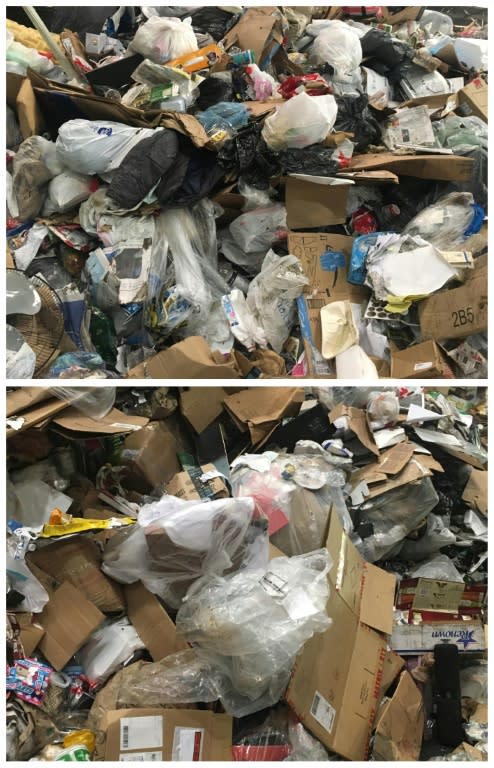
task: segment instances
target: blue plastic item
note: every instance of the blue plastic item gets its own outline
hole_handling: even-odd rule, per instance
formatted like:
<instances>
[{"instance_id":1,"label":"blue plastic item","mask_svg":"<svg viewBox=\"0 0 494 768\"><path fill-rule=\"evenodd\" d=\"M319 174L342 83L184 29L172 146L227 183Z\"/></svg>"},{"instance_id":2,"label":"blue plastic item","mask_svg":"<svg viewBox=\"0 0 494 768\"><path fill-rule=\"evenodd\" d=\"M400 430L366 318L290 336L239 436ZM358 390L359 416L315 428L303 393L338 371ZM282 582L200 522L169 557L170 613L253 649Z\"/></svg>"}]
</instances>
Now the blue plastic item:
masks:
<instances>
[{"instance_id":1,"label":"blue plastic item","mask_svg":"<svg viewBox=\"0 0 494 768\"><path fill-rule=\"evenodd\" d=\"M474 214L473 218L468 227L464 233L464 237L467 238L479 232L483 223L485 216L485 211L481 206L476 204L472 204L471 208L472 207Z\"/></svg>"},{"instance_id":2,"label":"blue plastic item","mask_svg":"<svg viewBox=\"0 0 494 768\"><path fill-rule=\"evenodd\" d=\"M344 268L346 264L345 260L345 256L343 252L328 250L320 256L320 264L323 270L328 271L336 271L339 267Z\"/></svg>"},{"instance_id":3,"label":"blue plastic item","mask_svg":"<svg viewBox=\"0 0 494 768\"><path fill-rule=\"evenodd\" d=\"M381 235L386 233L376 232L357 237L353 242L348 275L347 280L354 285L363 285L367 274L366 263L367 254L371 246L373 246Z\"/></svg>"}]
</instances>

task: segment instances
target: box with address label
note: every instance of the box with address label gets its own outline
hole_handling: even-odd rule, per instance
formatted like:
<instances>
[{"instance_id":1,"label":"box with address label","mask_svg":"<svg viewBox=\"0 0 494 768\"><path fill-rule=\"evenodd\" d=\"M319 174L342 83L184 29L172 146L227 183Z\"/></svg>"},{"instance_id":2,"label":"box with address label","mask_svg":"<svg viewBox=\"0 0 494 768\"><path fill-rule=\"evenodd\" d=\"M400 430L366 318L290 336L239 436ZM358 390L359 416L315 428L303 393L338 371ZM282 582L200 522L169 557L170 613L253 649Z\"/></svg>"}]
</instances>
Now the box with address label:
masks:
<instances>
[{"instance_id":1,"label":"box with address label","mask_svg":"<svg viewBox=\"0 0 494 768\"><path fill-rule=\"evenodd\" d=\"M187 500L227 498L230 494L221 474L212 463L198 467L190 468L186 471L178 473L168 482L165 488L168 494Z\"/></svg>"},{"instance_id":2,"label":"box with address label","mask_svg":"<svg viewBox=\"0 0 494 768\"><path fill-rule=\"evenodd\" d=\"M392 633L395 577L370 563L365 562L342 528L337 515L332 511L326 545L333 563L329 574L330 594L327 610L332 623L326 632L316 635L306 643L296 661L285 699L307 729L329 749L350 760L366 760L370 737L380 699L381 684L387 648L387 636Z\"/></svg>"},{"instance_id":3,"label":"box with address label","mask_svg":"<svg viewBox=\"0 0 494 768\"><path fill-rule=\"evenodd\" d=\"M230 761L232 757L232 718L228 715L189 709L157 709L146 709L111 710L106 713L105 727L106 733L105 761L159 762L170 761Z\"/></svg>"}]
</instances>

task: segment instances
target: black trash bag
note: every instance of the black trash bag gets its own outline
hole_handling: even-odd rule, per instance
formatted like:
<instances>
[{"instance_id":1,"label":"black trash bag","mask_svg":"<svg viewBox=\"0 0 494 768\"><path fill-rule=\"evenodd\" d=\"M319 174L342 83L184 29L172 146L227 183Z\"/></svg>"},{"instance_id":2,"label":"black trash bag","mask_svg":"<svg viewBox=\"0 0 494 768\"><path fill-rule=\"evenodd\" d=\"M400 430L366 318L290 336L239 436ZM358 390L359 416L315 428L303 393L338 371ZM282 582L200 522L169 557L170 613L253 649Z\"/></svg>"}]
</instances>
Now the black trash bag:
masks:
<instances>
[{"instance_id":1,"label":"black trash bag","mask_svg":"<svg viewBox=\"0 0 494 768\"><path fill-rule=\"evenodd\" d=\"M278 153L272 152L267 146L261 136L262 124L253 123L240 130L235 137L224 143L218 150L217 161L226 171L236 171L238 175L242 175L246 183L258 189L268 189L271 178L281 174L282 170Z\"/></svg>"},{"instance_id":2,"label":"black trash bag","mask_svg":"<svg viewBox=\"0 0 494 768\"><path fill-rule=\"evenodd\" d=\"M386 77L392 84L397 83L411 66L415 55L412 47L394 38L388 33L372 27L360 40L362 49L363 58L367 67Z\"/></svg>"},{"instance_id":3,"label":"black trash bag","mask_svg":"<svg viewBox=\"0 0 494 768\"><path fill-rule=\"evenodd\" d=\"M400 233L409 222L424 208L436 200L436 187L438 182L407 177L405 185L384 185L383 190L383 203L381 209L376 211L382 231L391 231Z\"/></svg>"},{"instance_id":4,"label":"black trash bag","mask_svg":"<svg viewBox=\"0 0 494 768\"><path fill-rule=\"evenodd\" d=\"M216 104L222 102L234 101L234 90L232 84L226 80L213 75L199 83L198 87L199 95L194 105L199 111L203 111Z\"/></svg>"},{"instance_id":5,"label":"black trash bag","mask_svg":"<svg viewBox=\"0 0 494 768\"><path fill-rule=\"evenodd\" d=\"M192 25L194 32L205 33L209 33L214 40L218 42L225 36L227 31L236 21L239 16L214 6L203 6L196 11L189 14L192 19Z\"/></svg>"},{"instance_id":6,"label":"black trash bag","mask_svg":"<svg viewBox=\"0 0 494 768\"><path fill-rule=\"evenodd\" d=\"M332 176L341 169L338 161L332 158L334 149L321 144L316 144L303 148L292 148L279 152L279 160L284 173L302 173L327 177Z\"/></svg>"},{"instance_id":7,"label":"black trash bag","mask_svg":"<svg viewBox=\"0 0 494 768\"><path fill-rule=\"evenodd\" d=\"M338 110L336 121L334 127L334 131L339 131L350 132L354 134L352 141L356 144L355 148L356 152L364 152L370 144L382 144L381 129L379 123L370 110L368 104L368 98L366 94L361 94L357 96L348 95L335 97L337 102Z\"/></svg>"}]
</instances>

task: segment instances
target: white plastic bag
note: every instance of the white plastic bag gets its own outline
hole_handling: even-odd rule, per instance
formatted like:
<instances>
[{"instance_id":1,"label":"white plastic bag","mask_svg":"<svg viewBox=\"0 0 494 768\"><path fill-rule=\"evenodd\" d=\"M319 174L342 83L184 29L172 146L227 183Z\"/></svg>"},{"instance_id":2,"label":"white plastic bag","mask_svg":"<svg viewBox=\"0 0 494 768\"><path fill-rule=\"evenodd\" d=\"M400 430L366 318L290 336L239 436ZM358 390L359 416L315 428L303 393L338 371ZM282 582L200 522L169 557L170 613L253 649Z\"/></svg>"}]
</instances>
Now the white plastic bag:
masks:
<instances>
[{"instance_id":1,"label":"white plastic bag","mask_svg":"<svg viewBox=\"0 0 494 768\"><path fill-rule=\"evenodd\" d=\"M299 260L294 255L279 257L274 251L270 250L265 257L261 271L250 284L247 297L247 304L257 322L264 330L265 337L278 354L281 350L284 343L288 337L295 317L295 300L302 293L304 285L308 284L308 279L304 274Z\"/></svg>"},{"instance_id":2,"label":"white plastic bag","mask_svg":"<svg viewBox=\"0 0 494 768\"><path fill-rule=\"evenodd\" d=\"M85 674L91 681L101 685L122 665L130 659L135 652L146 647L126 616L110 624L103 625L92 634L78 653L79 659Z\"/></svg>"},{"instance_id":3,"label":"white plastic bag","mask_svg":"<svg viewBox=\"0 0 494 768\"><path fill-rule=\"evenodd\" d=\"M167 17L151 16L138 30L129 48L158 64L162 64L168 61L199 49L190 19L181 20L174 17Z\"/></svg>"},{"instance_id":4,"label":"white plastic bag","mask_svg":"<svg viewBox=\"0 0 494 768\"><path fill-rule=\"evenodd\" d=\"M358 68L362 60L362 49L359 34L354 29L344 22L339 20L324 20L314 22L307 27L307 33L316 36L310 52L311 63L318 65L329 64L334 68L336 78L340 77L352 72Z\"/></svg>"},{"instance_id":5,"label":"white plastic bag","mask_svg":"<svg viewBox=\"0 0 494 768\"><path fill-rule=\"evenodd\" d=\"M337 113L337 103L333 95L310 96L304 91L278 107L275 113L266 119L262 132L262 136L269 148L276 151L292 148L303 148L324 140L335 124Z\"/></svg>"},{"instance_id":6,"label":"white plastic bag","mask_svg":"<svg viewBox=\"0 0 494 768\"><path fill-rule=\"evenodd\" d=\"M117 169L129 150L142 140L153 135L155 130L161 129L138 128L111 121L93 121L81 119L74 119L66 122L60 127L56 145L58 157L68 168L79 173L91 175L108 172Z\"/></svg>"},{"instance_id":7,"label":"white plastic bag","mask_svg":"<svg viewBox=\"0 0 494 768\"><path fill-rule=\"evenodd\" d=\"M235 219L229 226L229 230L238 246L246 253L256 252L270 248L279 237L280 232L286 232L286 208L280 203L276 203L267 207L257 208L247 211Z\"/></svg>"},{"instance_id":8,"label":"white plastic bag","mask_svg":"<svg viewBox=\"0 0 494 768\"><path fill-rule=\"evenodd\" d=\"M28 568L23 558L15 559L12 553L7 550L7 578L12 588L24 595L23 601L11 610L21 612L40 613L48 601L49 596L45 589Z\"/></svg>"},{"instance_id":9,"label":"white plastic bag","mask_svg":"<svg viewBox=\"0 0 494 768\"><path fill-rule=\"evenodd\" d=\"M70 210L88 198L92 192L94 181L91 176L84 175L77 173L68 171L54 177L50 182L48 186L48 197L45 203L45 210L48 205L53 213L55 211L62 213Z\"/></svg>"}]
</instances>

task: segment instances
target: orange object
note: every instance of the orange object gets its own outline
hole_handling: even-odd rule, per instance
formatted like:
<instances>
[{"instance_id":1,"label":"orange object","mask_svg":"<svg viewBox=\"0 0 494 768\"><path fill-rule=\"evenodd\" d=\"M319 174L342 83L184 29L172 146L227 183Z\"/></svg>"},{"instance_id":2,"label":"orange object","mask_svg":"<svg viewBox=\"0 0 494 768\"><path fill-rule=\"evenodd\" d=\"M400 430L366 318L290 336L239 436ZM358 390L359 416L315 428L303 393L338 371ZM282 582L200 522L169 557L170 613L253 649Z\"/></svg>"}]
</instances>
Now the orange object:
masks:
<instances>
[{"instance_id":1,"label":"orange object","mask_svg":"<svg viewBox=\"0 0 494 768\"><path fill-rule=\"evenodd\" d=\"M191 53L186 54L171 61L166 62L166 67L177 68L182 69L190 74L212 66L224 55L224 51L215 44L212 44Z\"/></svg>"},{"instance_id":2,"label":"orange object","mask_svg":"<svg viewBox=\"0 0 494 768\"><path fill-rule=\"evenodd\" d=\"M53 509L50 515L49 522L50 525L61 525L63 521L63 515L62 511L57 508Z\"/></svg>"},{"instance_id":3,"label":"orange object","mask_svg":"<svg viewBox=\"0 0 494 768\"><path fill-rule=\"evenodd\" d=\"M91 755L94 751L96 742L95 735L92 731L84 729L70 733L64 739L63 744L66 748L74 746L85 746Z\"/></svg>"}]
</instances>

